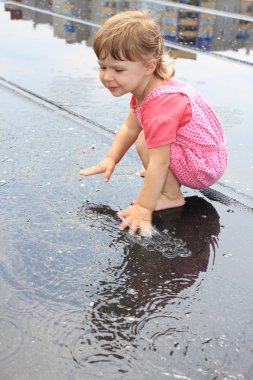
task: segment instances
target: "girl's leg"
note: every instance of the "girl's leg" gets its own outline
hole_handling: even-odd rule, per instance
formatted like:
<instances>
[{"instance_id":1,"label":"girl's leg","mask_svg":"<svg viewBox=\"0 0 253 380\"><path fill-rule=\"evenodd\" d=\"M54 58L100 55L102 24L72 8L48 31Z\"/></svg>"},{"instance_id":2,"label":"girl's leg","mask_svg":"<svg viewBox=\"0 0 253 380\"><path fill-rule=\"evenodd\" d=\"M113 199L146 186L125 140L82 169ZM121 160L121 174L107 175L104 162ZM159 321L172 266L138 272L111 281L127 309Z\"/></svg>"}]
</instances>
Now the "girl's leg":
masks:
<instances>
[{"instance_id":1,"label":"girl's leg","mask_svg":"<svg viewBox=\"0 0 253 380\"><path fill-rule=\"evenodd\" d=\"M155 209L155 211L176 207L180 207L184 205L185 201L182 193L180 189L180 185L173 173L168 168L168 173L166 181L160 198ZM140 158L145 169L147 168L149 161L149 155L145 140L143 130L139 135L136 142L136 146L137 152Z\"/></svg>"},{"instance_id":2,"label":"girl's leg","mask_svg":"<svg viewBox=\"0 0 253 380\"><path fill-rule=\"evenodd\" d=\"M155 211L158 211L170 208L179 207L183 206L185 204L185 200L180 188L181 186L176 178L169 168L168 173L166 181L160 198L156 206Z\"/></svg>"}]
</instances>

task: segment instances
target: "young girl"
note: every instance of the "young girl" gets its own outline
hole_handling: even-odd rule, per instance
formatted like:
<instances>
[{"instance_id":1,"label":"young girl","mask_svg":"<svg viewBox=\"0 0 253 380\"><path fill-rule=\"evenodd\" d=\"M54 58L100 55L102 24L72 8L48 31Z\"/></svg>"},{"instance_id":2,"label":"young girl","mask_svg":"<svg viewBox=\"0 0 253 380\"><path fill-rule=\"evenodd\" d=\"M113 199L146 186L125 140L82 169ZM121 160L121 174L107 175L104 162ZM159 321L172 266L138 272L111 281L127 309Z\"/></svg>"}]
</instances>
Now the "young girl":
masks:
<instances>
[{"instance_id":1,"label":"young girl","mask_svg":"<svg viewBox=\"0 0 253 380\"><path fill-rule=\"evenodd\" d=\"M128 227L131 234L135 234L139 229L142 236L151 232L152 212L165 209L184 206L185 201L180 186L184 185L196 189L202 189L210 186L220 178L226 168L227 158L227 150L222 129L212 109L201 95L189 85L173 78L174 71L172 65L165 56L164 51L163 38L155 22L149 18L146 12L138 11L126 11L118 14L108 19L97 33L94 40L94 50L97 56L100 69L100 79L104 86L116 97L131 93L130 109L127 118L119 130L111 146L104 159L96 165L79 173L84 176L104 173L105 181L109 181L116 165L122 158L129 148L136 142L136 148L145 169L144 183L138 197L132 206L117 213L122 220L119 228L123 230Z\"/></svg>"}]
</instances>

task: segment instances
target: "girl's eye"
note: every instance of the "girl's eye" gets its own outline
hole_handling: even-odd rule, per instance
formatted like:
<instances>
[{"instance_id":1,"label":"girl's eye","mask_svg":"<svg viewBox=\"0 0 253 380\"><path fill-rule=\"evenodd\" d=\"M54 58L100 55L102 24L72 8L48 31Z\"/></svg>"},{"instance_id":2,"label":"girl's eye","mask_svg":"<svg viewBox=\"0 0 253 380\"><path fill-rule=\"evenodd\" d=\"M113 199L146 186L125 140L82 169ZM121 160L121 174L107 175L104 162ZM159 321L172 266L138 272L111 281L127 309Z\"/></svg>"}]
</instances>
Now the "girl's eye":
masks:
<instances>
[{"instance_id":1,"label":"girl's eye","mask_svg":"<svg viewBox=\"0 0 253 380\"><path fill-rule=\"evenodd\" d=\"M114 68L115 72L119 73L125 71L125 69L115 68L115 70ZM105 71L103 70L105 70L108 68L101 66L100 65L99 70Z\"/></svg>"}]
</instances>

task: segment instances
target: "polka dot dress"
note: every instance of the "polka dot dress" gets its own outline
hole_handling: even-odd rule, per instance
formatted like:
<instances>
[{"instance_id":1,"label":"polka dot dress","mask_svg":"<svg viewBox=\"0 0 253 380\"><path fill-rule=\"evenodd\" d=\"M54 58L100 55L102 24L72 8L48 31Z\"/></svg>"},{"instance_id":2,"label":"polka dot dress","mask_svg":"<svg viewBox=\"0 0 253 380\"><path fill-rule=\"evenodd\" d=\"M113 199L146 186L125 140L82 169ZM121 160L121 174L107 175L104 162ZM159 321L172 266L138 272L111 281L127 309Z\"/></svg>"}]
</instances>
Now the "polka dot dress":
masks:
<instances>
[{"instance_id":1,"label":"polka dot dress","mask_svg":"<svg viewBox=\"0 0 253 380\"><path fill-rule=\"evenodd\" d=\"M165 84L170 82L166 80L163 85L151 91L144 100L145 104L151 101L153 98L166 93L174 93L185 94L188 98L191 107L192 117L189 123L184 126L177 129L176 141L171 143L170 164L170 168L178 180L180 184L196 189L202 189L210 186L216 182L222 175L227 165L227 149L222 128L213 110L201 94L188 84L177 85L183 83L174 79L172 83L177 83L176 86ZM141 125L141 106L135 109L136 115Z\"/></svg>"}]
</instances>

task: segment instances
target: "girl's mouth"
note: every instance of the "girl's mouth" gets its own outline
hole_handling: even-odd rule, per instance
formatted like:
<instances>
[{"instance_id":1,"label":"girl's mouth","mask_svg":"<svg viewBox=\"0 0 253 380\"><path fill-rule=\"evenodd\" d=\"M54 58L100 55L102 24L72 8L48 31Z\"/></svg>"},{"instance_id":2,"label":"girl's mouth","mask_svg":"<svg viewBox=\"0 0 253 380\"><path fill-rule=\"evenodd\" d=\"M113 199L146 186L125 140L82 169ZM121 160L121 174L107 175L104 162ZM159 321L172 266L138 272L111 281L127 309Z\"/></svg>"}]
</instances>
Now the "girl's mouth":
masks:
<instances>
[{"instance_id":1,"label":"girl's mouth","mask_svg":"<svg viewBox=\"0 0 253 380\"><path fill-rule=\"evenodd\" d=\"M115 90L119 88L118 86L108 86L106 87L110 90Z\"/></svg>"}]
</instances>

